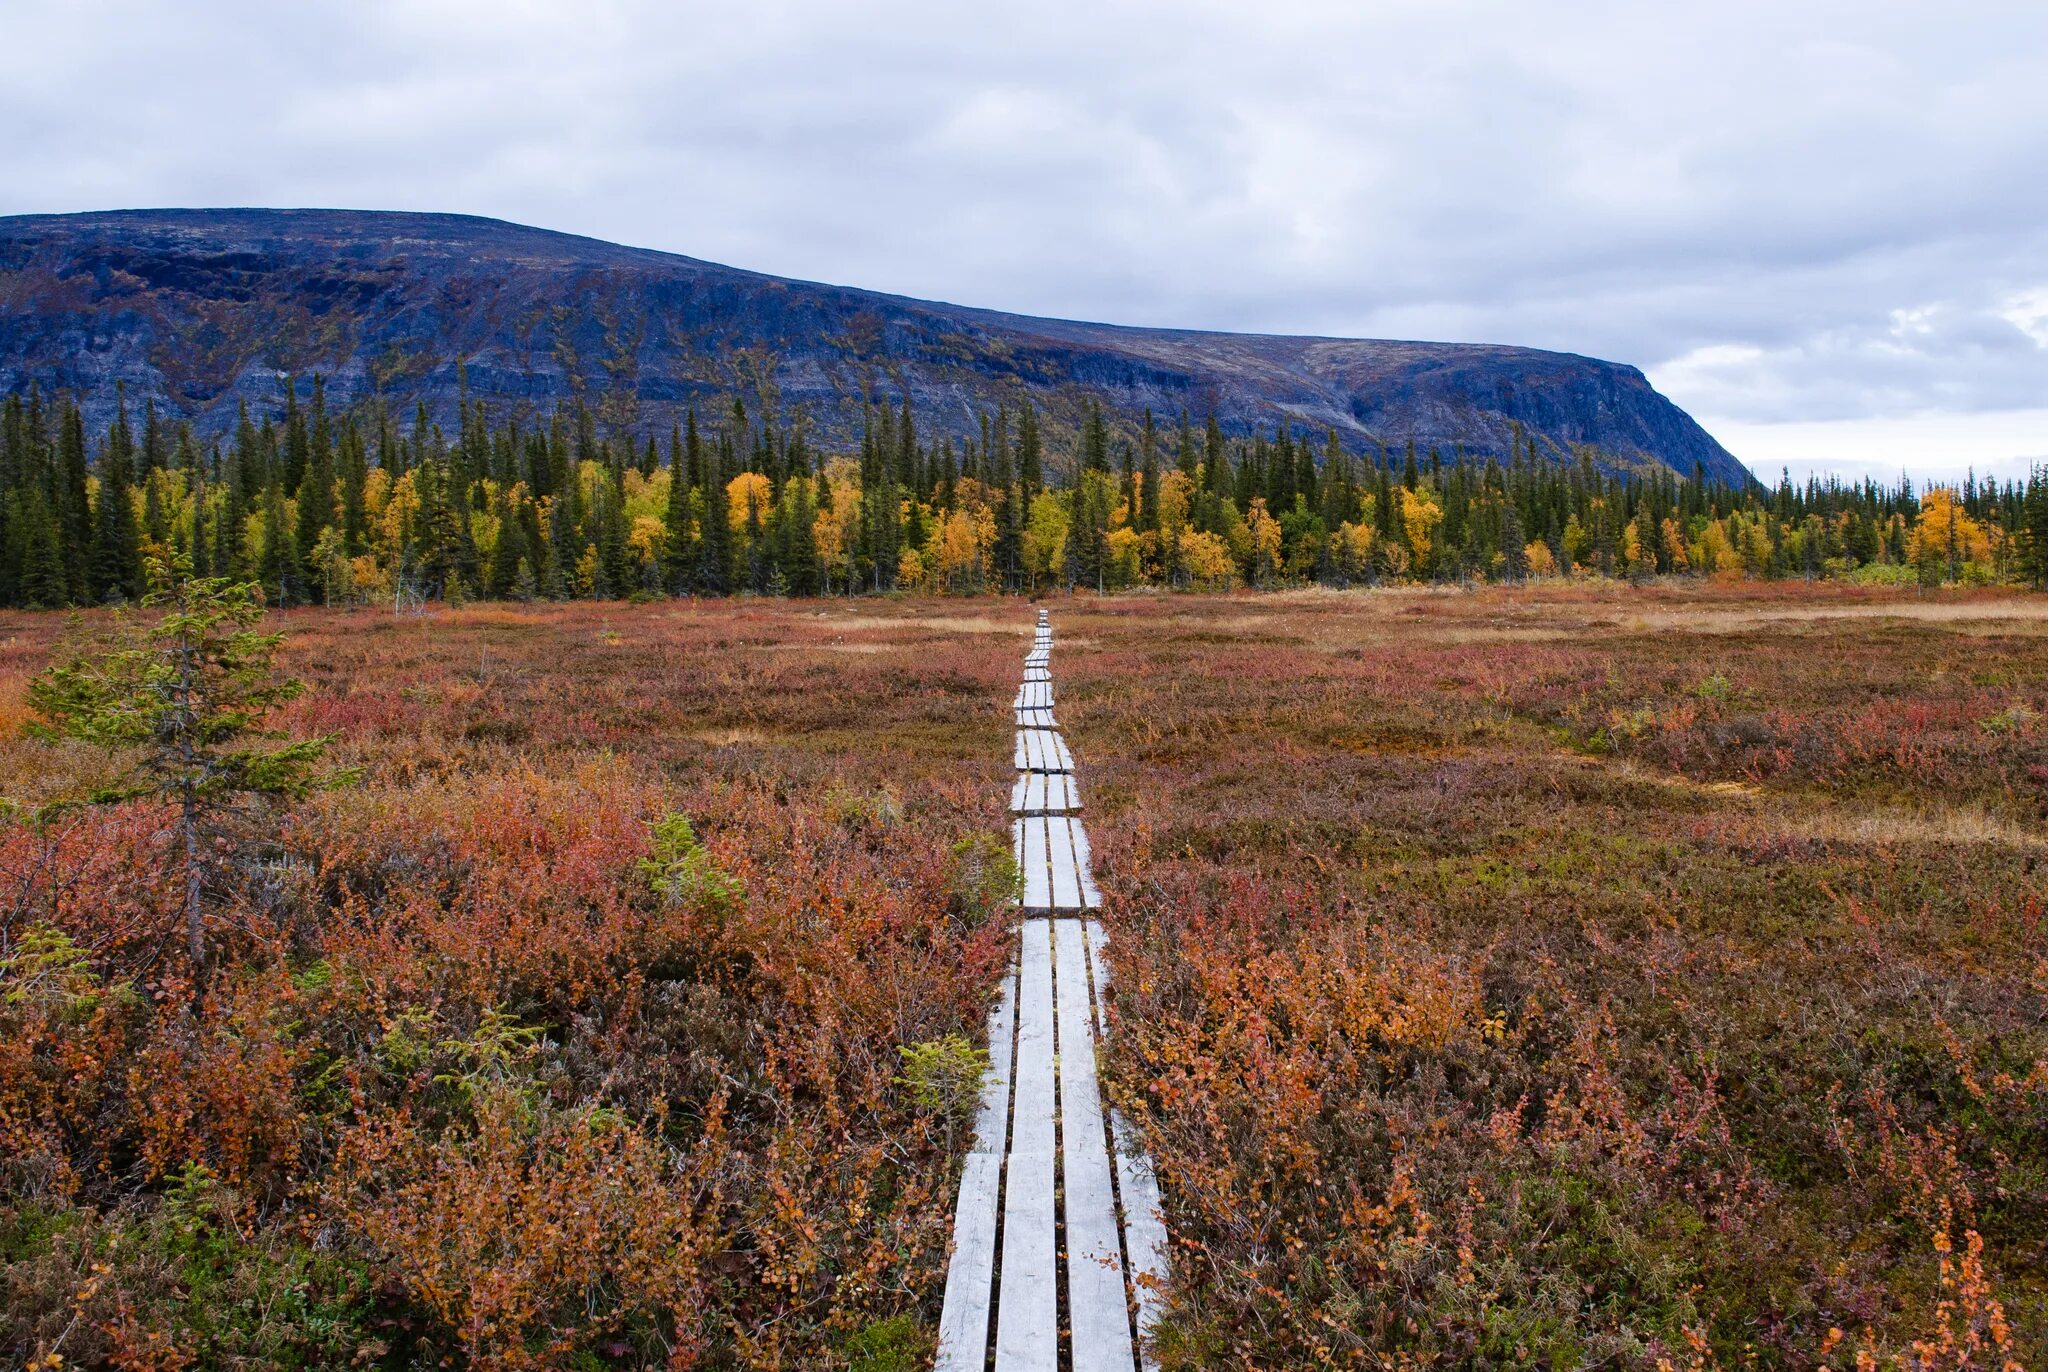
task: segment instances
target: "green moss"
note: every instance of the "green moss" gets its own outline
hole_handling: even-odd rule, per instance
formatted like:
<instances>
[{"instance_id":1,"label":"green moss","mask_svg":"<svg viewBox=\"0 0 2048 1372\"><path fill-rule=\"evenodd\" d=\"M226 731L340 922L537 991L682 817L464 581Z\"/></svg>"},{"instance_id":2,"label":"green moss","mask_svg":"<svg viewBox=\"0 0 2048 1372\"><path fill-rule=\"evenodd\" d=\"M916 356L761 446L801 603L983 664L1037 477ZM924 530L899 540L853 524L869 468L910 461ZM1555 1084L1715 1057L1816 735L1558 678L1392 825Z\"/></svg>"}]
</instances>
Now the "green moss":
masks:
<instances>
[{"instance_id":1,"label":"green moss","mask_svg":"<svg viewBox=\"0 0 2048 1372\"><path fill-rule=\"evenodd\" d=\"M930 1340L909 1315L898 1315L869 1324L849 1337L845 1344L848 1372L915 1372L923 1366L930 1348Z\"/></svg>"}]
</instances>

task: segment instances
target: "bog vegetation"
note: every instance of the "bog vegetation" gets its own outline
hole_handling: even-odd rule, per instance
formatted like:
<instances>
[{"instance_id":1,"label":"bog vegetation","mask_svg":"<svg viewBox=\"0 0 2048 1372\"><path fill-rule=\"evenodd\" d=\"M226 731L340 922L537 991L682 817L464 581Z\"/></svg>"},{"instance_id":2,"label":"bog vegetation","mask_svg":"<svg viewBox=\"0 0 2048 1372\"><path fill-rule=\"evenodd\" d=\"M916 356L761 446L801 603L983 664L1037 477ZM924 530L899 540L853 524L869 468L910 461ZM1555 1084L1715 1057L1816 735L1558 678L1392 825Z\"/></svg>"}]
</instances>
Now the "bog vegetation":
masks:
<instances>
[{"instance_id":1,"label":"bog vegetation","mask_svg":"<svg viewBox=\"0 0 2048 1372\"><path fill-rule=\"evenodd\" d=\"M111 614L0 616L0 1088L0 1361L47 1366L921 1367L929 1357L989 990L1003 961L1010 696L1031 616L1004 601L756 599L435 607L420 615L310 608L247 626L223 586L120 626ZM2048 611L2010 592L1554 583L1463 591L1075 598L1061 606L1061 719L1080 753L1114 962L1104 1082L1157 1159L1176 1251L1159 1354L1165 1367L2000 1368L2035 1364L2048 1339ZM64 723L64 664L106 661L108 637L163 671L181 636L133 637L164 613L212 615L219 635L289 630L236 656L245 749L322 745L291 786L236 794L250 821L210 828L198 958L191 949L177 792L134 785L155 738L25 735L24 722Z\"/></svg>"},{"instance_id":2,"label":"bog vegetation","mask_svg":"<svg viewBox=\"0 0 2048 1372\"><path fill-rule=\"evenodd\" d=\"M2048 470L2026 482L1914 488L1813 482L1736 490L1666 470L1618 471L1598 454L1545 451L1518 435L1506 464L1405 447L1364 453L1289 431L1228 440L1214 422L1115 432L1097 408L1070 435L1046 435L1032 407L985 416L977 439L925 441L908 402L870 407L859 453L815 452L801 425L733 406L702 431L696 418L664 436L604 428L581 406L521 421L464 401L452 435L418 412L404 429L384 410L330 414L320 381L288 383L281 412L207 443L144 408L138 430L124 407L104 434L91 434L69 400L11 397L0 425L0 605L90 605L138 597L148 561L182 558L200 573L256 581L281 604L609 598L679 594L1006 591L1147 585L1210 589L1594 576L2048 584Z\"/></svg>"}]
</instances>

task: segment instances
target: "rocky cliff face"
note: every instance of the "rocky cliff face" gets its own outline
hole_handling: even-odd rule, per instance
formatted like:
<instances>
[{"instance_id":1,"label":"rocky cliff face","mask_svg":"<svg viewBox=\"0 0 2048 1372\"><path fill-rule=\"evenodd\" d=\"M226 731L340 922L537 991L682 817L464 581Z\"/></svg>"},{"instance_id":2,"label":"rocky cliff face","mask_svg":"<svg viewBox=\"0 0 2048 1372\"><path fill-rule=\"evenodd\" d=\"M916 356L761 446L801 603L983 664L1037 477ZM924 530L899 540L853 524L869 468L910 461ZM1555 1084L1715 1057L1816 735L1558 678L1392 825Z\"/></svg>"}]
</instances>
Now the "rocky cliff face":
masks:
<instances>
[{"instance_id":1,"label":"rocky cliff face","mask_svg":"<svg viewBox=\"0 0 2048 1372\"><path fill-rule=\"evenodd\" d=\"M259 415L280 403L280 373L323 374L337 402L382 397L406 418L420 399L441 420L452 416L463 367L470 393L500 411L582 397L608 422L665 429L689 405L720 407L735 393L806 415L816 433L841 441L856 433L862 394L911 395L925 425L967 434L999 399L1033 399L1058 427L1095 394L1129 418L1148 406L1163 418L1214 413L1228 430L1335 427L1352 448L1405 444L1504 455L1518 426L1559 459L1592 444L1610 465L1655 462L1736 482L1748 479L1742 465L1631 366L1525 348L1168 331L1031 318L765 276L683 257L470 217L324 210L178 210L0 218L0 390L68 390L83 397L94 424L111 417L118 385L211 433L227 427L242 401Z\"/></svg>"}]
</instances>

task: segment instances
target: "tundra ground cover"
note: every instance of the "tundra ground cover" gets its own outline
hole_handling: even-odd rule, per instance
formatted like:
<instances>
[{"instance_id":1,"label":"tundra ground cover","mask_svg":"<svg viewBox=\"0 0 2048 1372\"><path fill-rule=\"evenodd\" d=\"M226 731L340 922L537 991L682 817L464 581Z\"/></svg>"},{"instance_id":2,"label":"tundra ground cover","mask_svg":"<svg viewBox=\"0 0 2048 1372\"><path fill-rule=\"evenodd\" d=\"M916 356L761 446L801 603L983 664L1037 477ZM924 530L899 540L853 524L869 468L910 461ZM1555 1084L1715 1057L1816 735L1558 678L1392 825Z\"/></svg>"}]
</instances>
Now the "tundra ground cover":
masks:
<instances>
[{"instance_id":1,"label":"tundra ground cover","mask_svg":"<svg viewBox=\"0 0 2048 1372\"><path fill-rule=\"evenodd\" d=\"M1127 600L1067 611L1063 719L1085 757L1116 972L1109 1080L1154 1149L1179 1247L1165 1365L1856 1366L1859 1355L1914 1366L2001 1366L2048 1348L2048 694L2048 625L2033 602L1879 601L1748 591L1728 595L1565 592L1296 597L1215 605Z\"/></svg>"},{"instance_id":2,"label":"tundra ground cover","mask_svg":"<svg viewBox=\"0 0 2048 1372\"><path fill-rule=\"evenodd\" d=\"M312 687L285 715L297 734L338 733L333 756L366 781L302 804L211 931L221 968L195 1001L171 919L179 895L162 873L158 815L117 808L0 830L0 1326L6 1357L134 1367L332 1365L900 1367L928 1342L947 1243L959 1104L930 1080L953 1035L977 1035L1004 945L1008 718L1015 643L963 654L960 634L911 620L738 605L287 617L289 663ZM107 759L17 737L25 679L48 661L61 621L20 615L5 622L0 792L29 805L90 786Z\"/></svg>"},{"instance_id":3,"label":"tundra ground cover","mask_svg":"<svg viewBox=\"0 0 2048 1372\"><path fill-rule=\"evenodd\" d=\"M1058 601L1062 720L1078 752L1112 936L1115 1008L1105 1078L1158 1159L1177 1249L1163 1357L1168 1366L1796 1366L2033 1364L2048 1335L2048 614L2039 601L1798 588L1547 587ZM311 685L287 718L367 779L299 807L217 931L232 963L195 1004L181 974L149 815L111 810L0 830L0 1329L7 1355L115 1365L916 1366L936 1317L961 1123L910 1064L947 1059L950 1034L975 1039L1004 946L996 904L1009 762L1007 706L1032 613L1017 601L868 601L473 607L427 615L292 611L288 664ZM0 616L0 793L27 804L89 786L105 759L16 737L25 686L65 630L54 616Z\"/></svg>"}]
</instances>

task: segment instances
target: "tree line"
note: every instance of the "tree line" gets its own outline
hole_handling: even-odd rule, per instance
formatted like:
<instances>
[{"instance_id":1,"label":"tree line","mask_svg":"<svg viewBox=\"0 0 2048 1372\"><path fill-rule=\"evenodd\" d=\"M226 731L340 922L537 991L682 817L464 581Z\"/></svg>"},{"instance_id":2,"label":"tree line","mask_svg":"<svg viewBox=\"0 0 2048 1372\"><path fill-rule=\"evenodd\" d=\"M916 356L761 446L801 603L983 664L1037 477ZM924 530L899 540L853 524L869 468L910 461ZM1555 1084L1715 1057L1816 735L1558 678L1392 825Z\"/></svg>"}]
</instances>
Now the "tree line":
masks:
<instances>
[{"instance_id":1,"label":"tree line","mask_svg":"<svg viewBox=\"0 0 2048 1372\"><path fill-rule=\"evenodd\" d=\"M319 377L285 385L280 412L253 419L245 405L231 431L213 441L123 398L105 432L92 435L72 398L12 395L0 415L0 605L47 608L134 600L152 560L258 584L278 603L764 594L1331 585L1588 575L2048 584L2048 467L2021 483L1968 480L1956 487L1825 480L1739 487L1663 469L1617 470L1586 450L1563 462L1518 430L1507 460L1378 447L1364 453L1287 428L1228 438L1214 419L1115 425L1098 404L1057 437L1030 404L981 416L978 435L925 437L909 398L867 405L858 451L824 452L797 420L750 412L743 399L659 433L608 430L580 403L535 418L495 417L465 393L451 434L418 406L407 427L384 408L330 409Z\"/></svg>"}]
</instances>

